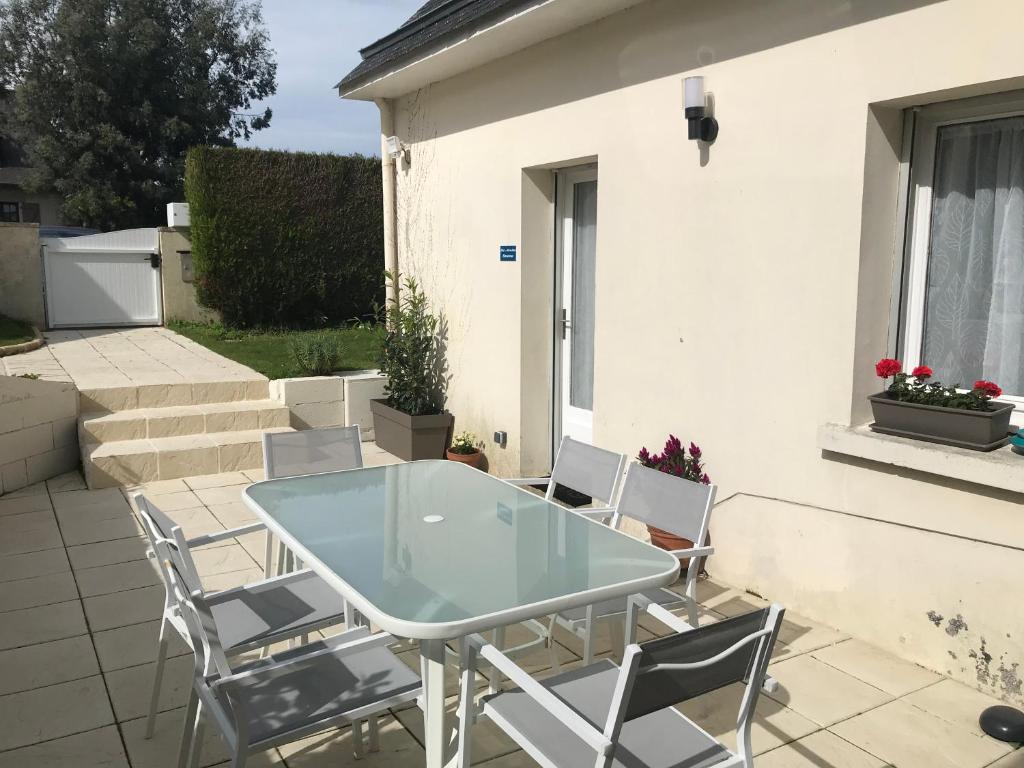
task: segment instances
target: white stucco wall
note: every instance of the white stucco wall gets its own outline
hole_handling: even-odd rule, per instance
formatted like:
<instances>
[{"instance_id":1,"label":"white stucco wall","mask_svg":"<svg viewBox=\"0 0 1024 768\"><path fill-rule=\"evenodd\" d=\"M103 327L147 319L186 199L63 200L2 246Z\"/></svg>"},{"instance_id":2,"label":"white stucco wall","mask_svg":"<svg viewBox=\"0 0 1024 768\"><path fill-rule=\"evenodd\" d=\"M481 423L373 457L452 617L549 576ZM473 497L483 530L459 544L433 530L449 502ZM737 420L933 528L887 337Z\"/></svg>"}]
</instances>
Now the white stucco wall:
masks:
<instances>
[{"instance_id":1,"label":"white stucco wall","mask_svg":"<svg viewBox=\"0 0 1024 768\"><path fill-rule=\"evenodd\" d=\"M596 158L599 176L595 442L634 455L642 445L659 446L669 431L702 445L721 500L714 515L712 574L1007 699L1022 702L1024 613L1006 609L1024 571L1024 512L1019 495L820 452L815 437L821 424L864 422L864 396L877 386L869 366L887 351L891 274L897 257L897 171L904 106L1024 86L1024 5L1012 0L922 2L739 1L699 4L651 0L630 10L397 100L396 128L411 157L398 172L399 268L417 274L448 319L449 403L457 425L487 439L498 428L509 432L508 448L486 447L491 469L501 475L544 470L536 425L545 424L551 227L548 168ZM722 131L709 151L687 140L682 110L682 78L703 73ZM517 264L499 263L498 245L520 244Z\"/></svg>"}]
</instances>

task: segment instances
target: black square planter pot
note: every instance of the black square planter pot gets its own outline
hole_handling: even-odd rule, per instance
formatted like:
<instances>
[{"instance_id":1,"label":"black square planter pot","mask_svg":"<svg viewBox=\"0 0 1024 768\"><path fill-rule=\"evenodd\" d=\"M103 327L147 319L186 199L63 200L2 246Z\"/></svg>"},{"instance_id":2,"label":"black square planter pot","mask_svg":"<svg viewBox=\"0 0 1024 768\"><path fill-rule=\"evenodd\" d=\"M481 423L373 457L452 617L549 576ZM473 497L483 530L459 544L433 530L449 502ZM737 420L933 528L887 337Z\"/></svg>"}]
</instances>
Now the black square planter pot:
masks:
<instances>
[{"instance_id":1,"label":"black square planter pot","mask_svg":"<svg viewBox=\"0 0 1024 768\"><path fill-rule=\"evenodd\" d=\"M445 413L433 415L413 416L388 406L385 399L372 399L370 403L373 416L375 443L382 449L406 461L429 459L444 459L454 418L452 414Z\"/></svg>"},{"instance_id":2,"label":"black square planter pot","mask_svg":"<svg viewBox=\"0 0 1024 768\"><path fill-rule=\"evenodd\" d=\"M869 396L875 421L869 427L876 432L981 451L990 451L1005 445L1009 437L1009 424L1014 404L991 400L987 411L976 411L910 403L897 400L885 392Z\"/></svg>"}]
</instances>

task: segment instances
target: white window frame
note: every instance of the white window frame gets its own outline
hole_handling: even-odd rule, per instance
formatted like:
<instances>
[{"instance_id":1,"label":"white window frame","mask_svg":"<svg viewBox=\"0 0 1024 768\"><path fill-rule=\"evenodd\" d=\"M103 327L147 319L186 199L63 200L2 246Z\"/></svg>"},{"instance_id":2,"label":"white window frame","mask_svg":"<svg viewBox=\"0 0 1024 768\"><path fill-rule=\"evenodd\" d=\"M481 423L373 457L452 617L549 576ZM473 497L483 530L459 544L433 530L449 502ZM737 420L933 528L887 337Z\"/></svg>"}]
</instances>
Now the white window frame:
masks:
<instances>
[{"instance_id":1,"label":"white window frame","mask_svg":"<svg viewBox=\"0 0 1024 768\"><path fill-rule=\"evenodd\" d=\"M931 105L914 110L913 140L910 164L908 212L905 240L903 293L898 338L898 352L907 371L922 363L921 356L923 340L932 204L932 190L938 129L942 126L1024 115L1024 91ZM1001 400L1015 403L1014 424L1024 423L1024 393L1003 394Z\"/></svg>"}]
</instances>

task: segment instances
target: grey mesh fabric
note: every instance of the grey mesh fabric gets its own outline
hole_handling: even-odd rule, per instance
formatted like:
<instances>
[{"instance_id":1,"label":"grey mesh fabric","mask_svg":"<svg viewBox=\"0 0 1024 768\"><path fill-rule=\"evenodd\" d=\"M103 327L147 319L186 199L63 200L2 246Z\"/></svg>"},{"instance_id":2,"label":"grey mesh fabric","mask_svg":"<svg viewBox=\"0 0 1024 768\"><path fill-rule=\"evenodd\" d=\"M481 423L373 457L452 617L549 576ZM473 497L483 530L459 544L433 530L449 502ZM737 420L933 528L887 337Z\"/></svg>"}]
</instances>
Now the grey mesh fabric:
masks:
<instances>
[{"instance_id":1,"label":"grey mesh fabric","mask_svg":"<svg viewBox=\"0 0 1024 768\"><path fill-rule=\"evenodd\" d=\"M620 474L623 459L623 455L565 437L561 443L551 475L551 482L562 485L606 503L610 503Z\"/></svg>"},{"instance_id":2,"label":"grey mesh fabric","mask_svg":"<svg viewBox=\"0 0 1024 768\"><path fill-rule=\"evenodd\" d=\"M658 664L675 664L699 662L713 657L729 648L744 638L766 627L770 609L766 608L682 633L642 643L638 672L627 704L625 719L629 721L743 680L748 677L761 643L757 639L710 666L696 669L644 671Z\"/></svg>"},{"instance_id":3,"label":"grey mesh fabric","mask_svg":"<svg viewBox=\"0 0 1024 768\"><path fill-rule=\"evenodd\" d=\"M621 730L612 765L618 768L709 768L731 756L727 750L674 709L668 708L625 723ZM517 688L482 699L495 716L503 720L559 768L594 768L596 755L595 750L529 696ZM540 681L599 730L604 730L620 669L607 659L585 667Z\"/></svg>"},{"instance_id":4,"label":"grey mesh fabric","mask_svg":"<svg viewBox=\"0 0 1024 768\"><path fill-rule=\"evenodd\" d=\"M226 709L235 710L235 699L244 703L244 710L249 719L249 745L256 745L287 733L333 718L386 699L407 694L411 697L419 691L421 684L419 677L387 648L379 647L343 654L326 654L310 664L303 664L290 673L267 680L256 677L254 681L229 697L222 694L221 699ZM323 642L316 642L235 668L236 673L258 669L271 664L298 658L326 647Z\"/></svg>"},{"instance_id":5,"label":"grey mesh fabric","mask_svg":"<svg viewBox=\"0 0 1024 768\"><path fill-rule=\"evenodd\" d=\"M639 593L654 603L667 608L672 608L685 602L685 597L669 589L661 588L645 590ZM593 617L598 618L606 616L620 616L626 613L628 608L628 597L621 597L595 603L593 607ZM560 617L572 622L586 620L587 606L580 606L558 612Z\"/></svg>"},{"instance_id":6,"label":"grey mesh fabric","mask_svg":"<svg viewBox=\"0 0 1024 768\"><path fill-rule=\"evenodd\" d=\"M266 434L266 473L268 479L362 468L363 463L358 426L352 426Z\"/></svg>"},{"instance_id":7,"label":"grey mesh fabric","mask_svg":"<svg viewBox=\"0 0 1024 768\"><path fill-rule=\"evenodd\" d=\"M266 637L314 628L344 621L343 602L338 593L312 571L306 571L285 582L258 583L244 589L210 595L207 600L212 615L218 628L222 645L226 649L233 649L258 643Z\"/></svg>"},{"instance_id":8,"label":"grey mesh fabric","mask_svg":"<svg viewBox=\"0 0 1024 768\"><path fill-rule=\"evenodd\" d=\"M700 544L701 528L712 490L712 486L694 482L634 463L629 469L617 507L620 514L652 525Z\"/></svg>"}]
</instances>

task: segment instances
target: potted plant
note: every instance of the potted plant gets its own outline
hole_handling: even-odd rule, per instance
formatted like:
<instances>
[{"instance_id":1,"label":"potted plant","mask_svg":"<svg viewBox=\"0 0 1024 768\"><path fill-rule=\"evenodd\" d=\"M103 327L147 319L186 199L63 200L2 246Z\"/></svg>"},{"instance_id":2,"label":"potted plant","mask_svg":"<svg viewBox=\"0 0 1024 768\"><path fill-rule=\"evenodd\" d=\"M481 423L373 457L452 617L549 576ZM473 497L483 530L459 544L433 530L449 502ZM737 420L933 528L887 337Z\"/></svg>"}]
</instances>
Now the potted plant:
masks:
<instances>
[{"instance_id":1,"label":"potted plant","mask_svg":"<svg viewBox=\"0 0 1024 768\"><path fill-rule=\"evenodd\" d=\"M426 296L413 278L406 278L385 312L385 333L379 358L380 371L387 379L384 399L371 399L376 445L404 460L437 459L443 458L453 421L453 415L444 411L444 395L447 383L445 366L440 343L444 328L441 319L430 312ZM385 276L397 287L399 281L389 273Z\"/></svg>"},{"instance_id":2,"label":"potted plant","mask_svg":"<svg viewBox=\"0 0 1024 768\"><path fill-rule=\"evenodd\" d=\"M646 447L642 448L637 458L643 466L656 469L688 480L706 485L710 484L710 478L704 470L701 449L691 441L688 452L679 439L670 433L661 454L651 454ZM647 525L652 544L668 551L692 548L696 544L692 541L651 525ZM681 568L685 570L689 563L689 558L680 558ZM710 545L710 534L708 534L705 545Z\"/></svg>"},{"instance_id":3,"label":"potted plant","mask_svg":"<svg viewBox=\"0 0 1024 768\"><path fill-rule=\"evenodd\" d=\"M1003 446L1008 438L1010 417L1015 405L995 400L1003 393L998 385L991 381L977 380L969 391L958 386L946 386L932 380L933 370L925 365L919 365L908 375L903 370L900 360L885 358L876 363L876 374L885 381L892 380L882 392L869 397L875 421L869 427L877 432L983 451L988 451Z\"/></svg>"},{"instance_id":4,"label":"potted plant","mask_svg":"<svg viewBox=\"0 0 1024 768\"><path fill-rule=\"evenodd\" d=\"M447 450L446 455L448 460L466 464L478 469L482 466L483 455L476 446L477 441L475 435L467 431L463 431L454 438L451 445Z\"/></svg>"}]
</instances>

